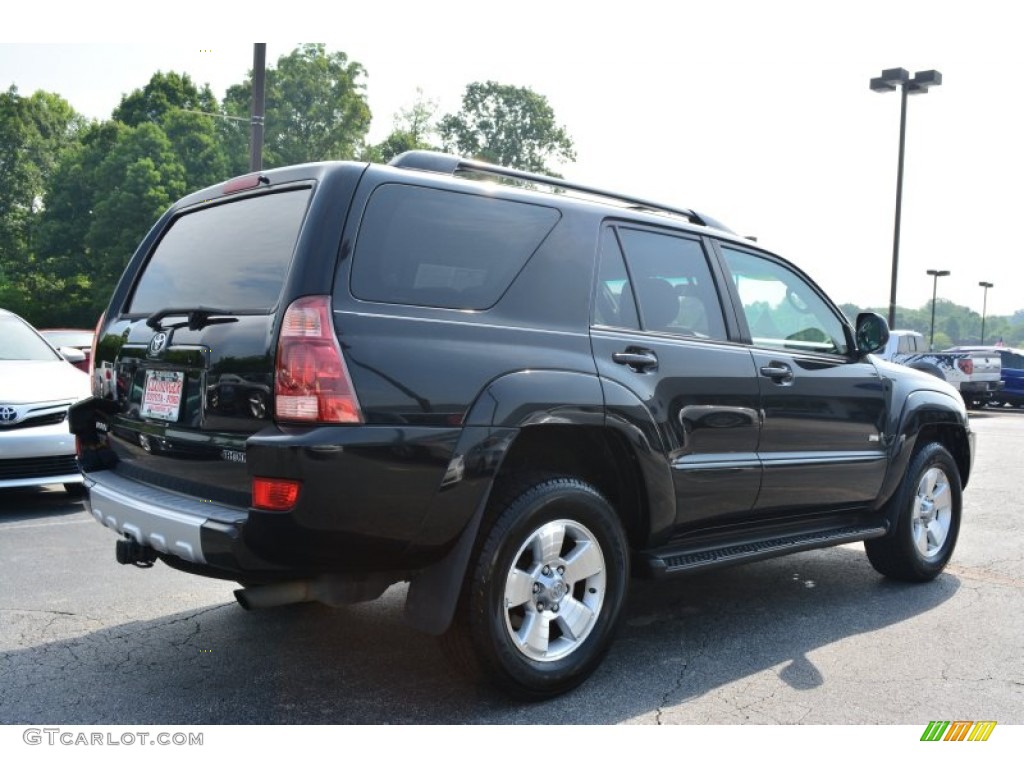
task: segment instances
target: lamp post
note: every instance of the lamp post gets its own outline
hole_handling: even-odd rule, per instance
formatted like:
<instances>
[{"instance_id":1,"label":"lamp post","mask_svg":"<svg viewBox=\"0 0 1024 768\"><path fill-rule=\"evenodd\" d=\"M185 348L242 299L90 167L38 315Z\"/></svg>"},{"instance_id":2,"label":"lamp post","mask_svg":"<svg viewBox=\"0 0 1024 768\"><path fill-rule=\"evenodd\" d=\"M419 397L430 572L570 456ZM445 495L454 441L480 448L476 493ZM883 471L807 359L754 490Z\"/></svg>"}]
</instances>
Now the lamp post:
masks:
<instances>
[{"instance_id":1,"label":"lamp post","mask_svg":"<svg viewBox=\"0 0 1024 768\"><path fill-rule=\"evenodd\" d=\"M895 326L895 319L897 284L901 215L907 98L908 95L926 93L930 87L941 85L942 81L941 73L935 70L919 71L911 78L907 70L900 68L882 70L881 76L870 80L870 90L882 93L900 89L901 93L901 109L895 214L891 282L888 322L891 328Z\"/></svg>"},{"instance_id":2,"label":"lamp post","mask_svg":"<svg viewBox=\"0 0 1024 768\"><path fill-rule=\"evenodd\" d=\"M994 287L994 283L982 281L977 284L984 289L983 298L983 308L981 328L981 333L980 344L984 346L985 324L987 305L987 289Z\"/></svg>"},{"instance_id":3,"label":"lamp post","mask_svg":"<svg viewBox=\"0 0 1024 768\"><path fill-rule=\"evenodd\" d=\"M950 275L950 271L946 270L927 270L927 274L933 276L933 295L931 313L931 325L929 349L933 351L934 343L935 308L936 299L937 283L938 278Z\"/></svg>"}]
</instances>

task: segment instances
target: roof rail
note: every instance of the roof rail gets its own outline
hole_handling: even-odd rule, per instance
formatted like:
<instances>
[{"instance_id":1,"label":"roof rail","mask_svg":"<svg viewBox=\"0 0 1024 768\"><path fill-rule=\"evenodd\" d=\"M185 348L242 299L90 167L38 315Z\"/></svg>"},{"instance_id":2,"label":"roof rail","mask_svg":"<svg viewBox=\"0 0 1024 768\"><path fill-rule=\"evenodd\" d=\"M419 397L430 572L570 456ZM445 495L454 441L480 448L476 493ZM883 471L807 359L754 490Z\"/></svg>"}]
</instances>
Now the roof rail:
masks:
<instances>
[{"instance_id":1,"label":"roof rail","mask_svg":"<svg viewBox=\"0 0 1024 768\"><path fill-rule=\"evenodd\" d=\"M691 209L675 208L651 201L568 181L562 178L529 172L460 157L450 154L426 150L410 150L390 160L389 165L400 168L421 170L449 175L454 175L459 172L468 172L536 183L555 188L579 192L587 195L624 203L633 208L658 213L664 213L684 217L693 223L731 232L728 228L712 218L698 213Z\"/></svg>"}]
</instances>

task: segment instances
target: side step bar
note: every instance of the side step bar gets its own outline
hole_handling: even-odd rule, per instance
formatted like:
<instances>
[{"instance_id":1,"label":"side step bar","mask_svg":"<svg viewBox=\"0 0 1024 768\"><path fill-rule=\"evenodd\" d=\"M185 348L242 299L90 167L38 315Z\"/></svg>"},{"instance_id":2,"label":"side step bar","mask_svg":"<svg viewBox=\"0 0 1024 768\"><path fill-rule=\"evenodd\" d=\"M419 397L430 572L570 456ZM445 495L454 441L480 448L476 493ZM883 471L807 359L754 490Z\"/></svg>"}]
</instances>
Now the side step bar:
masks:
<instances>
[{"instance_id":1,"label":"side step bar","mask_svg":"<svg viewBox=\"0 0 1024 768\"><path fill-rule=\"evenodd\" d=\"M641 572L648 577L660 578L693 573L770 558L776 556L860 541L884 536L888 529L884 524L872 524L781 535L715 547L706 542L688 547L678 546L641 553L638 559Z\"/></svg>"}]
</instances>

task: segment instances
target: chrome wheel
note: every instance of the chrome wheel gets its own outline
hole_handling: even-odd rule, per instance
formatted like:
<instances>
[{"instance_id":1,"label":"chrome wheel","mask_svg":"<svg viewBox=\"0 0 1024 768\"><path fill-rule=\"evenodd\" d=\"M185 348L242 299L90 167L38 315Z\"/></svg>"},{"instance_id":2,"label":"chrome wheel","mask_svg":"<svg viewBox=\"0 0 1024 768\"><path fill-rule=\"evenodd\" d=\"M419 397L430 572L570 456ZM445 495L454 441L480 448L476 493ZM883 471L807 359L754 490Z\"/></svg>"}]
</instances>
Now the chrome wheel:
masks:
<instances>
[{"instance_id":1,"label":"chrome wheel","mask_svg":"<svg viewBox=\"0 0 1024 768\"><path fill-rule=\"evenodd\" d=\"M505 579L504 597L506 629L514 645L522 654L535 661L554 661L568 656L584 642L594 628L605 598L606 564L599 543L592 532L577 522L561 519L547 523L533 531L519 550Z\"/></svg>"},{"instance_id":2,"label":"chrome wheel","mask_svg":"<svg viewBox=\"0 0 1024 768\"><path fill-rule=\"evenodd\" d=\"M949 479L940 467L932 467L922 476L917 488L911 519L913 541L922 557L932 558L941 550L948 536L952 517L952 496Z\"/></svg>"}]
</instances>

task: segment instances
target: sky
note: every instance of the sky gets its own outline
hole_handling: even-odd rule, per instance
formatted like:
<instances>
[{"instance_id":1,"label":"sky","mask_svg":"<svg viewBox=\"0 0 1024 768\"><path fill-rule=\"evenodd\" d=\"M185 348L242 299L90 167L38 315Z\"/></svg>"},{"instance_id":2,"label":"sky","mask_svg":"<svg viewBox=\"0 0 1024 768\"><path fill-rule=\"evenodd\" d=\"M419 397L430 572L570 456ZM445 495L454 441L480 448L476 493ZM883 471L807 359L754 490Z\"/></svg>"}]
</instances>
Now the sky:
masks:
<instances>
[{"instance_id":1,"label":"sky","mask_svg":"<svg viewBox=\"0 0 1024 768\"><path fill-rule=\"evenodd\" d=\"M0 43L0 89L14 84L25 96L40 88L58 93L89 118L106 119L125 94L144 86L156 70L184 72L220 97L252 67L252 41L266 42L268 65L303 41L322 42L364 65L366 93L373 115L370 140L387 136L396 113L423 96L438 102L438 116L458 110L465 85L486 79L530 88L545 96L575 143L578 161L558 169L571 180L706 213L805 269L836 302L881 307L888 305L892 259L900 105L899 93L877 94L867 84L884 69L940 70L944 84L909 100L897 304L916 309L930 300L934 283L927 269L950 270L937 284L937 295L982 312L982 280L995 284L987 293L987 315L1011 314L1024 307L1024 248L1014 240L1024 198L1024 119L1017 73L1024 72L1024 43L1011 2L878 1L729 0L626 3L520 0L514 3L461 2L330 4L254 2L230 5L182 0L148 19L145 5L115 0L98 4L52 2L5 7Z\"/></svg>"}]
</instances>

